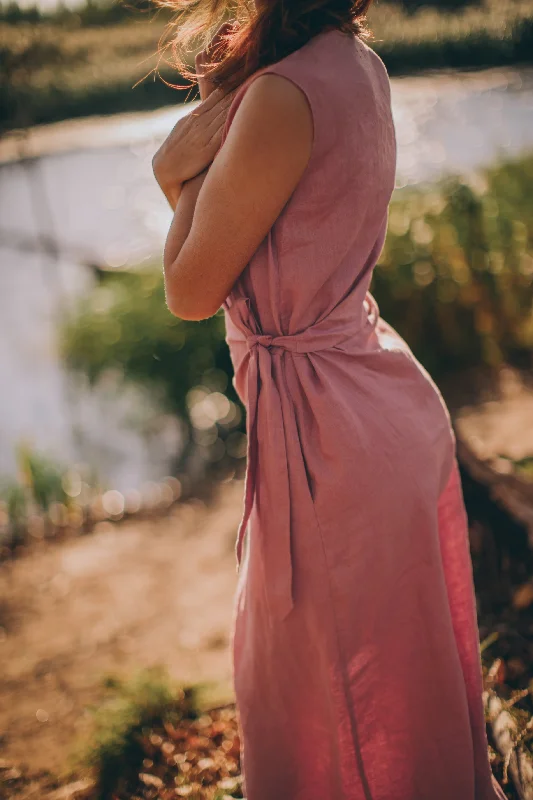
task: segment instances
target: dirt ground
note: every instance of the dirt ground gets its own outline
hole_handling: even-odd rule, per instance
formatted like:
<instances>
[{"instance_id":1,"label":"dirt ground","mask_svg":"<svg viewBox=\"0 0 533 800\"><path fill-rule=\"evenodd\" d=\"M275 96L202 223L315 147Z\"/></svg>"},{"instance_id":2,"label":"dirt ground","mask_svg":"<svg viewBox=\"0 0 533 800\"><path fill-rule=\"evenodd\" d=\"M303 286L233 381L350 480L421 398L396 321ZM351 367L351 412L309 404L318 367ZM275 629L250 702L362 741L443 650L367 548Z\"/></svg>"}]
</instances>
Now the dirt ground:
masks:
<instances>
[{"instance_id":1,"label":"dirt ground","mask_svg":"<svg viewBox=\"0 0 533 800\"><path fill-rule=\"evenodd\" d=\"M233 596L237 580L234 543L242 509L243 481L232 481L219 487L209 505L196 499L175 505L164 520L130 521L117 525L103 522L94 532L65 542L47 543L39 550L0 566L0 761L63 774L70 751L88 723L87 705L99 701L102 677L107 674L128 676L141 667L164 664L172 677L181 682L215 681L221 698L232 699L229 641Z\"/></svg>"}]
</instances>

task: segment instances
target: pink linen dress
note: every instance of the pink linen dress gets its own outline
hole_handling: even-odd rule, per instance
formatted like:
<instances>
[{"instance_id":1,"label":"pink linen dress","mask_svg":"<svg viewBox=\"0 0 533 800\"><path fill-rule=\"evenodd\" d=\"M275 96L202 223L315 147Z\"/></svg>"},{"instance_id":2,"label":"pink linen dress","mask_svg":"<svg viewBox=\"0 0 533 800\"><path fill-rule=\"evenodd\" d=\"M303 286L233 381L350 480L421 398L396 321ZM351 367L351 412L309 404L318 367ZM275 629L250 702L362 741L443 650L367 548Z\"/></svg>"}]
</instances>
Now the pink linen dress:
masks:
<instances>
[{"instance_id":1,"label":"pink linen dress","mask_svg":"<svg viewBox=\"0 0 533 800\"><path fill-rule=\"evenodd\" d=\"M244 793L248 800L490 800L506 798L490 771L482 698L482 679L475 599L466 520L449 414L437 387L400 337L382 318L368 287L385 239L389 201L395 184L396 146L388 76L382 61L361 39L335 30L321 33L297 51L250 76L237 91L228 114L223 139L250 82L260 74L275 73L292 81L305 93L313 116L314 138L311 157L298 186L224 302L227 339L235 372L234 385L247 410L248 453L244 512L237 538L238 579L232 631L234 682L241 732Z\"/></svg>"}]
</instances>

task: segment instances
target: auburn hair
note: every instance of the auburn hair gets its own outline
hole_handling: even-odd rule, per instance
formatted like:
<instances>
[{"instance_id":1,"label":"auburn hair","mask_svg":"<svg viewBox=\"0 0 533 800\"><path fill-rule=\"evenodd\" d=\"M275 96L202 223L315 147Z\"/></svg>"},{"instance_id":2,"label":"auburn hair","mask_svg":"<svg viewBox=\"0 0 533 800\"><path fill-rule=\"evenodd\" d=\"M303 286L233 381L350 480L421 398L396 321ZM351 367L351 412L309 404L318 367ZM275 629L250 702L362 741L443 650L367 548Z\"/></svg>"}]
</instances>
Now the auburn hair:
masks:
<instances>
[{"instance_id":1,"label":"auburn hair","mask_svg":"<svg viewBox=\"0 0 533 800\"><path fill-rule=\"evenodd\" d=\"M374 0L256 0L155 0L156 4L174 11L173 17L160 44L162 51L170 49L172 65L192 84L196 83L196 73L190 66L190 54L199 50L208 50L208 64L204 69L204 75L215 84L230 90L236 87L252 73L281 59L300 48L316 35L327 30L336 29L367 39L371 34L366 25L366 13ZM211 45L213 38L223 25L223 30Z\"/></svg>"}]
</instances>

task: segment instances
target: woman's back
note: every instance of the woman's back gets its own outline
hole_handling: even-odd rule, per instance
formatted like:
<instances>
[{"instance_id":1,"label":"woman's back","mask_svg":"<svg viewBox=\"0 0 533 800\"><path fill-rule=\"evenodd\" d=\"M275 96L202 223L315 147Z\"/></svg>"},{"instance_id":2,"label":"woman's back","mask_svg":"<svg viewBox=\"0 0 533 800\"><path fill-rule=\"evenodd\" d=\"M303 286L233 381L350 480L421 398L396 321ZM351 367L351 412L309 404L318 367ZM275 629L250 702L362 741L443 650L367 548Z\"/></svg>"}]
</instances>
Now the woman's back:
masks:
<instances>
[{"instance_id":1,"label":"woman's back","mask_svg":"<svg viewBox=\"0 0 533 800\"><path fill-rule=\"evenodd\" d=\"M262 74L274 73L292 80L307 96L313 117L314 139L309 163L299 183L266 239L241 277L239 290L250 297L253 306L255 297L261 297L260 322L264 332L291 333L307 327L326 314L348 293L353 293L350 303L350 314L360 317L372 270L383 244L386 229L388 204L394 187L396 164L396 142L390 102L390 84L384 65L377 55L357 37L333 29L316 36L306 45L275 64L256 72L239 90L228 115L226 132L251 80ZM264 260L271 262L267 271L263 266Z\"/></svg>"}]
</instances>

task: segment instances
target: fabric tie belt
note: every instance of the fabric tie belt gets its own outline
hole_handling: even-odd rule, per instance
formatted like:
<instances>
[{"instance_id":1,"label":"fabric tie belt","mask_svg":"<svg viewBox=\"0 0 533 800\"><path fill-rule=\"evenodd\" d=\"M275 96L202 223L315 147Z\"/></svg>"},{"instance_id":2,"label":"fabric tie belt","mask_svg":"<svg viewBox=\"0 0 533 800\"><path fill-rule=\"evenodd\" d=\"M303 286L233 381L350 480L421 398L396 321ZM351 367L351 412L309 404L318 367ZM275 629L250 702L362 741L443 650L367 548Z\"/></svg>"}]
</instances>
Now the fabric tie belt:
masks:
<instances>
[{"instance_id":1,"label":"fabric tie belt","mask_svg":"<svg viewBox=\"0 0 533 800\"><path fill-rule=\"evenodd\" d=\"M360 326L343 322L335 323L329 316L299 333L283 335L262 334L251 308L249 298L242 296L227 307L234 326L226 340L230 346L233 341L246 341L249 357L247 372L247 461L244 496L244 510L237 534L236 551L238 568L241 563L244 537L254 502L258 464L258 439L257 435L258 403L260 391L266 408L265 430L268 434L269 464L275 466L269 474L262 468L261 480L270 481L275 490L269 495L276 498L274 504L266 509L260 521L263 544L262 556L268 583L266 587L271 617L282 621L293 608L291 537L291 502L289 478L287 424L296 433L295 421L284 418L281 393L286 388L278 386L272 370L272 351L278 348L297 354L307 354L329 349L354 339L359 342ZM376 326L380 311L372 295L367 293L367 299L372 312L367 321L371 330Z\"/></svg>"}]
</instances>

